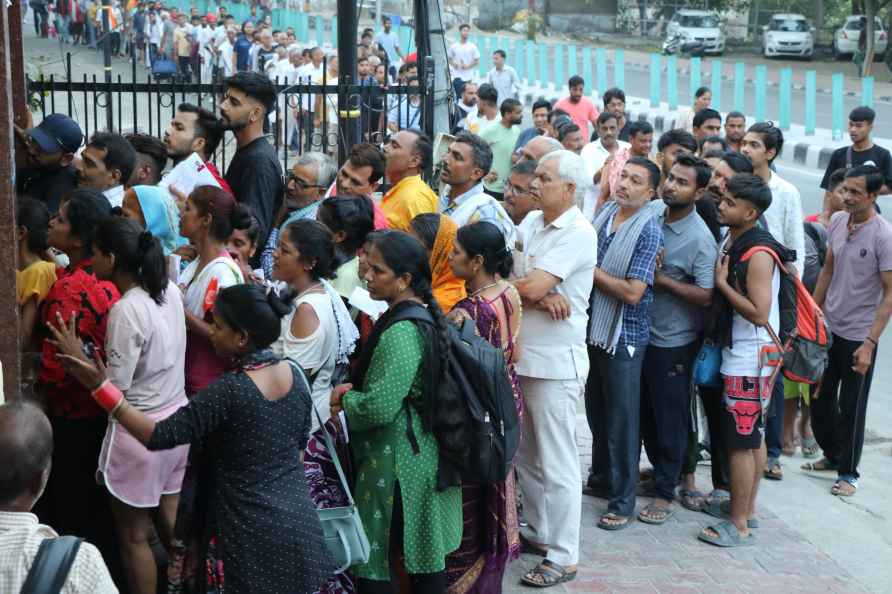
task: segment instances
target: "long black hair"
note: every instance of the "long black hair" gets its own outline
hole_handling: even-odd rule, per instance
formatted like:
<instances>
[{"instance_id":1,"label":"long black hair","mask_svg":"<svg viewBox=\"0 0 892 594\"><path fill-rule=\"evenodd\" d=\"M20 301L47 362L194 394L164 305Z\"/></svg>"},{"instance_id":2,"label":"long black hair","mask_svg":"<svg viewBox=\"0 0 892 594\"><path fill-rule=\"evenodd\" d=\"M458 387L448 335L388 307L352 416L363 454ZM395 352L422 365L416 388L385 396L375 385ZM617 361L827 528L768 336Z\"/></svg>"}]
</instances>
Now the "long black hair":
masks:
<instances>
[{"instance_id":1,"label":"long black hair","mask_svg":"<svg viewBox=\"0 0 892 594\"><path fill-rule=\"evenodd\" d=\"M513 258L511 252L507 249L503 235L496 225L487 221L481 221L458 228L456 240L470 257L482 256L484 262L483 266L487 273L491 275L497 274L503 278L508 278L512 272L513 264Z\"/></svg>"},{"instance_id":2,"label":"long black hair","mask_svg":"<svg viewBox=\"0 0 892 594\"><path fill-rule=\"evenodd\" d=\"M340 243L336 244L336 256L335 269L346 262L353 259L358 251L366 241L366 237L374 230L374 213L371 201L367 196L350 196L342 195L324 200L319 208L317 216L318 220L329 228L334 233L343 232L346 236Z\"/></svg>"},{"instance_id":3,"label":"long black hair","mask_svg":"<svg viewBox=\"0 0 892 594\"><path fill-rule=\"evenodd\" d=\"M143 288L158 305L163 304L165 291L168 285L166 260L159 240L133 220L117 217L109 217L100 224L94 242L95 247L103 253L115 255L115 269L133 276L139 286Z\"/></svg>"},{"instance_id":4,"label":"long black hair","mask_svg":"<svg viewBox=\"0 0 892 594\"><path fill-rule=\"evenodd\" d=\"M333 239L331 230L323 224L313 219L300 219L289 224L286 228L288 232L288 242L298 250L301 261L314 262L312 269L309 271L314 280L334 278L334 269L335 255ZM279 239L284 242L284 237Z\"/></svg>"},{"instance_id":5,"label":"long black hair","mask_svg":"<svg viewBox=\"0 0 892 594\"><path fill-rule=\"evenodd\" d=\"M288 293L281 297L272 291L258 285L248 284L240 284L225 288L218 294L215 303L215 312L231 327L246 334L254 350L261 350L267 348L279 338L281 331L281 319L292 310L292 295Z\"/></svg>"}]
</instances>

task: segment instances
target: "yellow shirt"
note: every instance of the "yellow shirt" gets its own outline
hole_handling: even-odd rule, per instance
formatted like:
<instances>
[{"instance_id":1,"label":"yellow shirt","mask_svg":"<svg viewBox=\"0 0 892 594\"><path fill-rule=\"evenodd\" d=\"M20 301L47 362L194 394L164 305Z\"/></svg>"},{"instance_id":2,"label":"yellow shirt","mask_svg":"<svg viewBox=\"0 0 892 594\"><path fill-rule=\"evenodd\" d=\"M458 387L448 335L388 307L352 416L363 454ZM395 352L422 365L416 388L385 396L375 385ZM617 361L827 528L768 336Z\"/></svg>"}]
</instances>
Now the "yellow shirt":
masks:
<instances>
[{"instance_id":1,"label":"yellow shirt","mask_svg":"<svg viewBox=\"0 0 892 594\"><path fill-rule=\"evenodd\" d=\"M381 204L381 208L387 219L391 229L407 231L413 218L420 214L437 212L438 198L431 188L423 181L419 175L404 177L384 195Z\"/></svg>"},{"instance_id":2,"label":"yellow shirt","mask_svg":"<svg viewBox=\"0 0 892 594\"><path fill-rule=\"evenodd\" d=\"M45 297L56 280L56 267L54 263L43 261L37 261L21 271L16 270L17 301L20 307L33 297L36 297L38 305Z\"/></svg>"}]
</instances>

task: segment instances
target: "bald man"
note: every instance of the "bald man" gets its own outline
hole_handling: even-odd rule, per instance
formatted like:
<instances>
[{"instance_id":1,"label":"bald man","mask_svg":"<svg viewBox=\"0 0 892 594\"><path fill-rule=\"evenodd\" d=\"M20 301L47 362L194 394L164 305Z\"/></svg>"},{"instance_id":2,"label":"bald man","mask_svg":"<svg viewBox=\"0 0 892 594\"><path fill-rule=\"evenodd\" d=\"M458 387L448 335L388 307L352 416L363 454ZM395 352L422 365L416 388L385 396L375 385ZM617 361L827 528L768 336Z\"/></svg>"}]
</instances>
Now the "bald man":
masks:
<instances>
[{"instance_id":1,"label":"bald man","mask_svg":"<svg viewBox=\"0 0 892 594\"><path fill-rule=\"evenodd\" d=\"M563 150L563 145L557 140L553 138L544 136L537 136L529 141L521 150L519 161L527 160L538 161L545 155L559 150Z\"/></svg>"},{"instance_id":2,"label":"bald man","mask_svg":"<svg viewBox=\"0 0 892 594\"><path fill-rule=\"evenodd\" d=\"M50 473L53 447L53 435L49 420L39 408L30 403L15 402L0 406L0 592L19 592L37 555L41 543L46 539L59 537L53 529L39 523L37 517L29 512L43 491ZM62 588L62 594L92 592L105 594L118 592L97 548L86 542L82 542Z\"/></svg>"}]
</instances>

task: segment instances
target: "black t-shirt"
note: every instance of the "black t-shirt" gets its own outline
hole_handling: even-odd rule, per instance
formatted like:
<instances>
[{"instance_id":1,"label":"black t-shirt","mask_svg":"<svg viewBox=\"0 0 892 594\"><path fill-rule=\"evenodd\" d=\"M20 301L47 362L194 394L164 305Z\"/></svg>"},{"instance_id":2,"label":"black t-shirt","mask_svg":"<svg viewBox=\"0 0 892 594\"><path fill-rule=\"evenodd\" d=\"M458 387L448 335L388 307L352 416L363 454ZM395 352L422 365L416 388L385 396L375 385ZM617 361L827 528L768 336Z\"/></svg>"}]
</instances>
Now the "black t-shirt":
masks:
<instances>
[{"instance_id":1,"label":"black t-shirt","mask_svg":"<svg viewBox=\"0 0 892 594\"><path fill-rule=\"evenodd\" d=\"M51 214L55 214L58 210L61 198L76 186L76 175L74 166L70 165L50 172L37 169L25 169L16 171L16 190L18 195L26 195L43 202L47 207Z\"/></svg>"},{"instance_id":2,"label":"black t-shirt","mask_svg":"<svg viewBox=\"0 0 892 594\"><path fill-rule=\"evenodd\" d=\"M695 209L701 218L707 226L718 244L721 238L721 226L718 221L717 207L713 199L707 196L695 201Z\"/></svg>"},{"instance_id":3,"label":"black t-shirt","mask_svg":"<svg viewBox=\"0 0 892 594\"><path fill-rule=\"evenodd\" d=\"M888 150L875 144L869 149L862 151L851 150L851 163L848 163L848 155L850 147L841 147L834 151L826 169L820 187L826 190L829 184L829 179L833 172L839 169L845 169L865 164L872 164L878 167L884 176L886 186L892 188L892 156Z\"/></svg>"}]
</instances>

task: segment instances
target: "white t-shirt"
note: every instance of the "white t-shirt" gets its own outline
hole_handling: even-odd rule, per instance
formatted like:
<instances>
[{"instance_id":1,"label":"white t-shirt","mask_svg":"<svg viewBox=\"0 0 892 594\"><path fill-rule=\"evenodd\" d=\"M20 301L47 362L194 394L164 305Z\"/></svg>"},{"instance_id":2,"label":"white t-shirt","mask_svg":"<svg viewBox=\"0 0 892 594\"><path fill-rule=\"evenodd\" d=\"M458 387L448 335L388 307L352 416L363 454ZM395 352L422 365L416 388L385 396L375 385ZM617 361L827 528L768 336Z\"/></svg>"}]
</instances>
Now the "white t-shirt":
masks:
<instances>
[{"instance_id":1,"label":"white t-shirt","mask_svg":"<svg viewBox=\"0 0 892 594\"><path fill-rule=\"evenodd\" d=\"M780 177L777 173L772 172L768 185L772 193L772 203L764 213L769 232L774 236L776 240L788 248L796 251L796 258L795 265L800 276L804 271L805 253L804 227L802 222L804 218L802 208L800 192L794 185Z\"/></svg>"},{"instance_id":2,"label":"white t-shirt","mask_svg":"<svg viewBox=\"0 0 892 594\"><path fill-rule=\"evenodd\" d=\"M475 60L480 60L480 53L476 45L470 41L463 43L456 41L450 47L448 51L448 57L451 65L452 79L459 78L466 81L474 80L475 76L475 67L461 68L456 65L459 64L470 65Z\"/></svg>"},{"instance_id":3,"label":"white t-shirt","mask_svg":"<svg viewBox=\"0 0 892 594\"><path fill-rule=\"evenodd\" d=\"M599 139L585 145L582 149L580 155L584 160L587 169L586 173L590 181L594 176L603 166L610 154L607 148L603 146ZM628 142L617 140L618 145L617 152L622 149L631 146Z\"/></svg>"}]
</instances>

